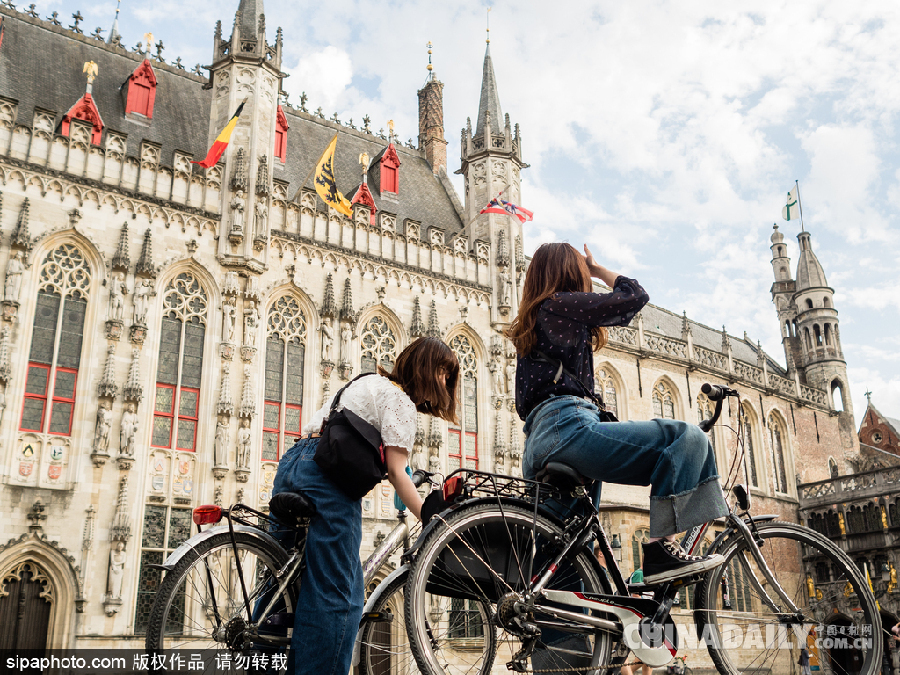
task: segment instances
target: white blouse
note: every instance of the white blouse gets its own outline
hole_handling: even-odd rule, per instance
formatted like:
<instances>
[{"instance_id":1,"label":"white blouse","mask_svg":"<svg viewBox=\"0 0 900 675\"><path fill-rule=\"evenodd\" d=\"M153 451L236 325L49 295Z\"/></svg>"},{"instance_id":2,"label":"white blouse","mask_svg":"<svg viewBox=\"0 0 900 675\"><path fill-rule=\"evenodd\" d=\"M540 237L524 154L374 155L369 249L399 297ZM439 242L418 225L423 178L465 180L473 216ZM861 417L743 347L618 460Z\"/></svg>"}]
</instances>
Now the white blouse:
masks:
<instances>
[{"instance_id":1,"label":"white blouse","mask_svg":"<svg viewBox=\"0 0 900 675\"><path fill-rule=\"evenodd\" d=\"M353 382L343 393L337 410L348 408L380 431L384 445L401 447L408 451L412 450L416 429L416 409L411 399L400 387L381 375L372 374ZM328 416L334 395L327 403L314 414L302 429L303 434L319 432L324 419Z\"/></svg>"}]
</instances>

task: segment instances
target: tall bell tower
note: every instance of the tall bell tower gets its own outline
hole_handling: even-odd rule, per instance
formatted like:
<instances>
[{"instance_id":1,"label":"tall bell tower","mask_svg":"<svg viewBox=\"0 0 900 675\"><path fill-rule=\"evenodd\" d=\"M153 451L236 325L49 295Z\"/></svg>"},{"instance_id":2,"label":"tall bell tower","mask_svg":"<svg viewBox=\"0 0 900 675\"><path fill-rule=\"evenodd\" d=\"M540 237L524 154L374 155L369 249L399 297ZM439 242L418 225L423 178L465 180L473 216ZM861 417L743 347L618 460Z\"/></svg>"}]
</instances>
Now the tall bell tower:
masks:
<instances>
[{"instance_id":1,"label":"tall bell tower","mask_svg":"<svg viewBox=\"0 0 900 675\"><path fill-rule=\"evenodd\" d=\"M277 30L274 46L267 43L263 0L241 0L235 15L230 39L223 39L221 22L217 23L214 40L213 62L210 68L210 85L213 90L208 137L210 145L242 103L244 107L225 154L225 172L222 178L221 204L222 222L217 253L225 264L250 264L251 269L267 262L269 234L268 215L271 200L276 120L281 82L285 74L281 72L282 39L281 28Z\"/></svg>"},{"instance_id":2,"label":"tall bell tower","mask_svg":"<svg viewBox=\"0 0 900 675\"><path fill-rule=\"evenodd\" d=\"M516 217L500 214L478 214L492 199L499 197L521 206L520 171L528 166L522 159L519 125L512 126L508 114L502 114L497 84L490 52L490 40L488 36L483 68L483 75L478 113L474 133L470 118L462 131L461 144L461 168L456 172L463 175L465 180L465 211L469 241L484 240L492 244L492 264L497 276L493 284L492 321L502 323L511 321L517 310L520 284L524 281L524 258L522 254L522 226Z\"/></svg>"}]
</instances>

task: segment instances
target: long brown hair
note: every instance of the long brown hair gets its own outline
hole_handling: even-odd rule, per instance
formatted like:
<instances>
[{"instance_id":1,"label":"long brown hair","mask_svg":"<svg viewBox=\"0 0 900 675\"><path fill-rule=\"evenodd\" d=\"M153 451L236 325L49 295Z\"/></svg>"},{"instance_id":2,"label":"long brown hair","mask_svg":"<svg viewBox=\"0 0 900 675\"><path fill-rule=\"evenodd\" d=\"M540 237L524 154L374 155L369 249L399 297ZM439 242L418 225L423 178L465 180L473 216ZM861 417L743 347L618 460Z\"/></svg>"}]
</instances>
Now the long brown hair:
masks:
<instances>
[{"instance_id":1,"label":"long brown hair","mask_svg":"<svg viewBox=\"0 0 900 675\"><path fill-rule=\"evenodd\" d=\"M534 347L535 341L535 325L538 311L542 303L556 293L565 292L592 292L591 276L584 258L574 247L567 243L545 243L536 250L527 271L518 314L504 334L513 342L520 357L529 354ZM593 348L596 352L606 344L608 337L607 329L601 327L590 327Z\"/></svg>"},{"instance_id":2,"label":"long brown hair","mask_svg":"<svg viewBox=\"0 0 900 675\"><path fill-rule=\"evenodd\" d=\"M459 363L455 354L440 338L424 337L416 340L400 353L394 365L393 371L389 373L379 365L378 373L401 386L406 393L412 400L418 411L436 416L454 424L459 424L456 416L459 373ZM446 387L442 382L439 376L442 369L447 372Z\"/></svg>"}]
</instances>

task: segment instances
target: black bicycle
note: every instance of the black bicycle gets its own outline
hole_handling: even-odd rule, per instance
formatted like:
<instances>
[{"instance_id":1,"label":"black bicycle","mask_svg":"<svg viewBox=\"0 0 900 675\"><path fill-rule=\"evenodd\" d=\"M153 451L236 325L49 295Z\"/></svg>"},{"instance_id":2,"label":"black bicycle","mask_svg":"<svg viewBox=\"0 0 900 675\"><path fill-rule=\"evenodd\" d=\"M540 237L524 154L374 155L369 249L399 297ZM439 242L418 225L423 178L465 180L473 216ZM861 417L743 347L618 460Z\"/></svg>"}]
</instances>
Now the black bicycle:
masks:
<instances>
[{"instance_id":1,"label":"black bicycle","mask_svg":"<svg viewBox=\"0 0 900 675\"><path fill-rule=\"evenodd\" d=\"M831 652L830 667L834 675L876 675L882 660L881 623L875 599L863 575L844 552L821 534L795 523L777 521L774 515L750 515L751 497L743 485L733 486L733 505L722 529L706 553L720 553L726 562L702 575L653 586L625 583L589 494L590 483L567 464L549 463L533 481L463 469L451 474L444 484L444 497L453 505L430 522L406 557L411 563L405 597L407 631L418 667L427 675L486 672L496 665L516 671L605 673L626 664L630 652L650 667L666 666L678 653L678 632L669 612L682 587L696 585L694 621L721 675L745 673L791 674L808 636L829 619L830 609L839 597L855 597L855 638L837 644ZM737 391L705 384L703 390L716 404L714 416L700 425L707 432L720 416L723 400ZM691 554L698 548L709 524L688 531L681 544ZM811 575L821 565L831 571L828 579L813 583ZM603 571L592 552L597 541L607 566ZM739 591L742 603L736 608L729 598ZM652 599L631 595L652 592Z\"/></svg>"}]
</instances>

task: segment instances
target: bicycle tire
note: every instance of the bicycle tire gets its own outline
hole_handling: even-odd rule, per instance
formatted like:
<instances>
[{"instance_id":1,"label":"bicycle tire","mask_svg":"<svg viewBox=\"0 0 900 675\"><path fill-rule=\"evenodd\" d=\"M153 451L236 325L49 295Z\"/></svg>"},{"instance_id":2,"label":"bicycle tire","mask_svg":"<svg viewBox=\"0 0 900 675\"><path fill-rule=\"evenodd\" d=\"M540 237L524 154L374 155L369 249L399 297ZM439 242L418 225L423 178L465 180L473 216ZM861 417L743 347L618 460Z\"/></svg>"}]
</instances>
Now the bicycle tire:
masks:
<instances>
[{"instance_id":1,"label":"bicycle tire","mask_svg":"<svg viewBox=\"0 0 900 675\"><path fill-rule=\"evenodd\" d=\"M204 598L209 599L209 578L213 579L213 596L223 623L239 628L239 620L248 621L236 568L230 563L234 558L231 536L226 530L203 541L184 555L172 569L166 573L157 593L148 618L145 642L146 650L151 653L170 648L220 649L229 647L226 640L213 634L215 629L211 617L211 604L204 605ZM288 560L288 554L279 546L246 532L236 531L234 535L236 545L242 557L243 574L251 604L251 612L255 602L272 583L271 571L282 568ZM282 611L291 614L296 603L296 588L292 585L286 589ZM280 630L289 638L293 622L287 625L271 630ZM264 565L265 571L258 571L254 558Z\"/></svg>"},{"instance_id":2,"label":"bicycle tire","mask_svg":"<svg viewBox=\"0 0 900 675\"><path fill-rule=\"evenodd\" d=\"M805 648L808 626L845 620L831 610L835 607L853 604L857 615L855 622L847 620L847 625L856 625L858 633L871 632L869 644L863 637L850 639L850 646L835 654L835 648L820 653L820 658L827 661L834 675L875 675L881 667L881 622L875 599L864 577L846 553L821 534L795 523L773 521L756 525L764 544L760 549L766 559L783 561L781 566L773 571L782 587L800 611L804 620L793 619L783 628L788 620L781 618L762 599L761 587L748 572L752 571L757 579L764 580L742 537L736 533L722 543L716 551L726 558L725 564L707 573L698 590L698 604L695 616L699 637L706 638L709 653L718 671L724 675L735 675L752 672L769 672L773 675L793 674L800 648ZM806 575L817 575L816 563L829 565L831 581L816 583L817 597L811 599ZM726 606L720 588L725 574L730 586L730 608ZM853 603L843 602L850 599L851 591L857 595ZM846 667L847 659L858 664L851 668Z\"/></svg>"},{"instance_id":3,"label":"bicycle tire","mask_svg":"<svg viewBox=\"0 0 900 675\"><path fill-rule=\"evenodd\" d=\"M418 550L409 574L406 590L406 619L413 655L421 672L427 675L451 675L490 672L496 658L510 659L521 648L521 640L502 625L497 616L497 600L503 593L524 588L522 581L528 574L526 553L530 551L532 526L536 529L538 551L552 545L563 535L563 530L551 520L528 509L510 504L485 503L465 508L448 515L442 525L434 529ZM608 633L575 634L562 632L562 643L552 639L552 647L540 639L533 655L532 669L553 670L607 663L611 645ZM586 548L561 564L548 587L589 592L610 592L601 579L599 567ZM477 613L463 604L473 600L479 603Z\"/></svg>"}]
</instances>

